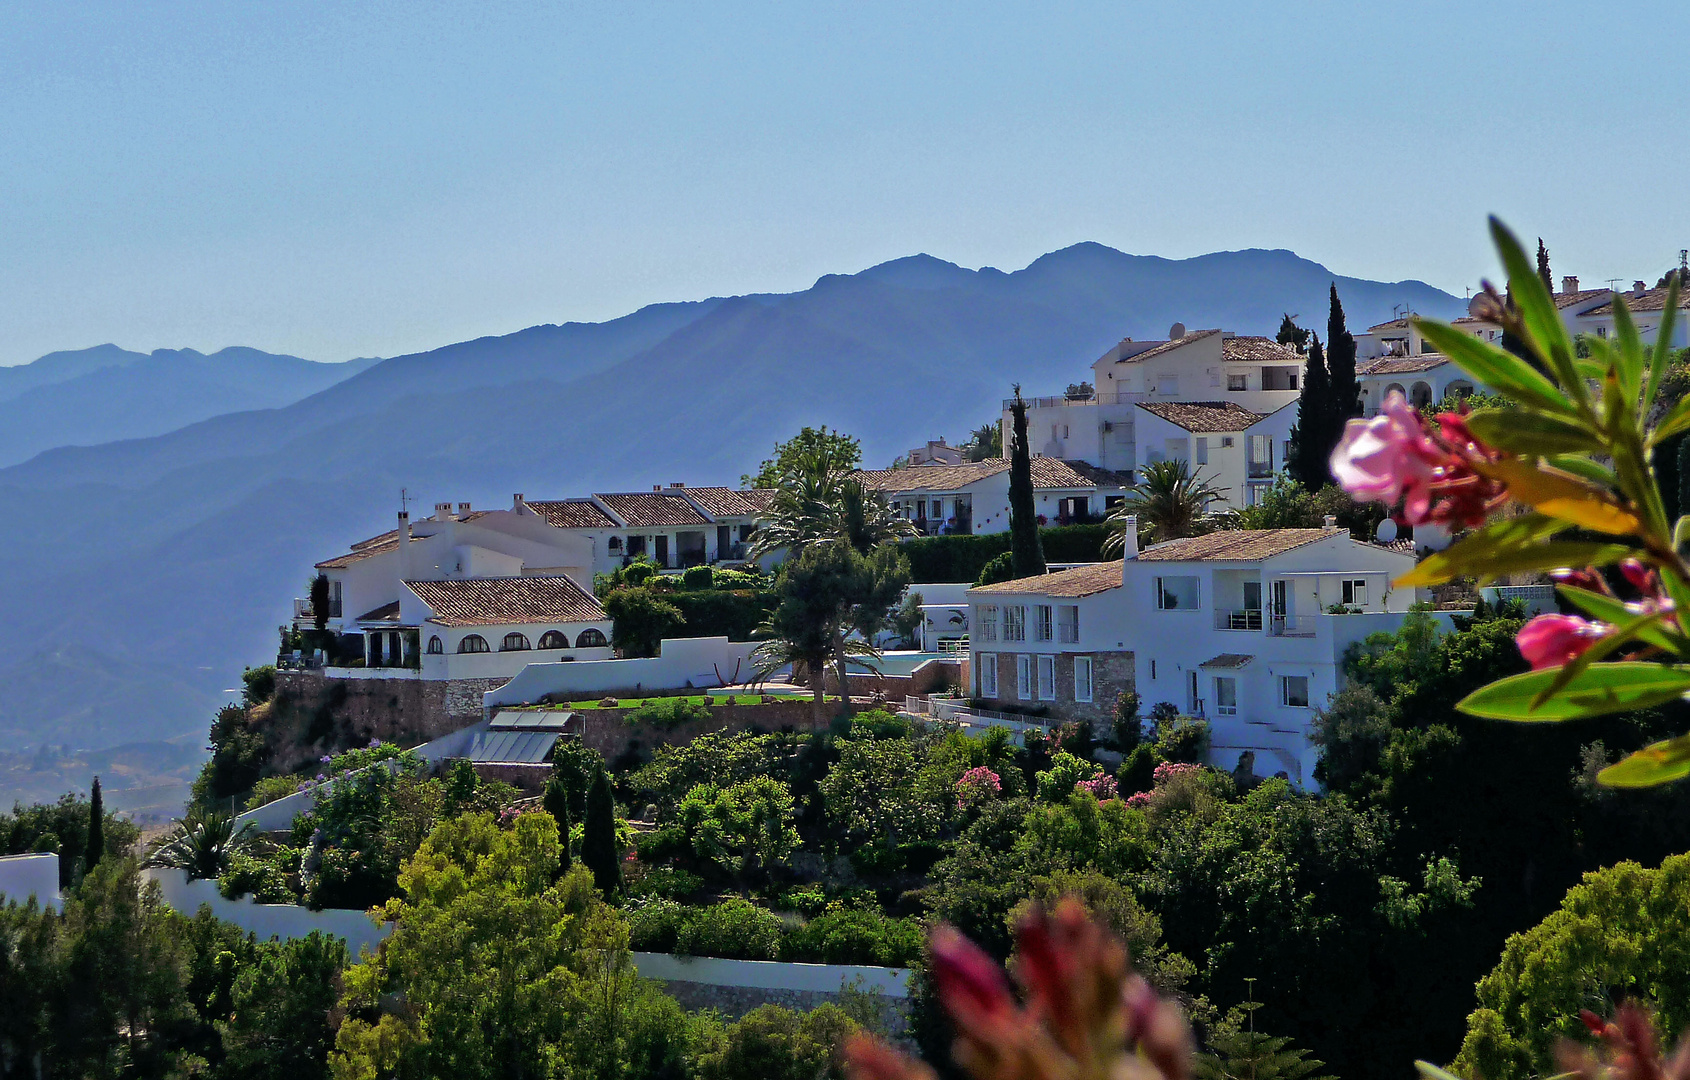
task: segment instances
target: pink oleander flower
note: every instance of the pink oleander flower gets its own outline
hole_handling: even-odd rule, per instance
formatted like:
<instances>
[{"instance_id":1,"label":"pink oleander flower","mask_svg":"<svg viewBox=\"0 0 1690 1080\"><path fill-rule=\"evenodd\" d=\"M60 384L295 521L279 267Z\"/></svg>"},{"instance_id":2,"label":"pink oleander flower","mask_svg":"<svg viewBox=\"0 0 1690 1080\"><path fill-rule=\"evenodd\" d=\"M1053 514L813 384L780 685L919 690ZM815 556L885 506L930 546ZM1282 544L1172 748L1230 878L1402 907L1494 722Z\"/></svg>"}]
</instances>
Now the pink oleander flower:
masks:
<instances>
[{"instance_id":1,"label":"pink oleander flower","mask_svg":"<svg viewBox=\"0 0 1690 1080\"><path fill-rule=\"evenodd\" d=\"M1153 772L1153 783L1158 786L1178 777L1198 772L1204 767L1194 763L1165 762L1156 766Z\"/></svg>"},{"instance_id":2,"label":"pink oleander flower","mask_svg":"<svg viewBox=\"0 0 1690 1080\"><path fill-rule=\"evenodd\" d=\"M1127 806L1137 809L1142 809L1150 804L1152 796L1150 792L1137 792L1127 798L1126 802Z\"/></svg>"},{"instance_id":3,"label":"pink oleander flower","mask_svg":"<svg viewBox=\"0 0 1690 1080\"><path fill-rule=\"evenodd\" d=\"M1115 778L1106 775L1093 779L1076 782L1076 788L1088 791L1100 802L1115 798L1118 792L1118 786Z\"/></svg>"},{"instance_id":4,"label":"pink oleander flower","mask_svg":"<svg viewBox=\"0 0 1690 1080\"><path fill-rule=\"evenodd\" d=\"M1356 499L1403 506L1398 520L1411 525L1478 526L1506 497L1506 486L1475 471L1474 464L1495 461L1499 455L1470 432L1464 413L1444 412L1430 426L1398 391L1386 396L1381 412L1375 418L1348 420L1342 438L1330 457L1330 469L1340 485Z\"/></svg>"},{"instance_id":5,"label":"pink oleander flower","mask_svg":"<svg viewBox=\"0 0 1690 1080\"><path fill-rule=\"evenodd\" d=\"M1018 1004L997 964L953 929L942 924L931 934L932 970L940 999L958 1032L952 1056L965 1071L980 1080L1047 1080L1062 1077L1108 1077L1112 1080L1189 1080L1193 1048L1189 1027L1177 1006L1159 997L1130 967L1126 947L1069 897L1052 912L1039 912L1022 921L1017 930L1018 961L1014 970L1026 1005ZM844 1055L848 1075L854 1080L932 1080L934 1072L869 1035L860 1033L847 1042Z\"/></svg>"},{"instance_id":6,"label":"pink oleander flower","mask_svg":"<svg viewBox=\"0 0 1690 1080\"><path fill-rule=\"evenodd\" d=\"M1532 619L1517 633L1516 641L1521 654L1535 670L1558 667L1575 660L1613 628L1606 624L1568 615L1544 614Z\"/></svg>"},{"instance_id":7,"label":"pink oleander flower","mask_svg":"<svg viewBox=\"0 0 1690 1080\"><path fill-rule=\"evenodd\" d=\"M962 810L987 798L1001 793L1001 777L987 766L979 766L966 771L955 785L958 798L958 809Z\"/></svg>"}]
</instances>

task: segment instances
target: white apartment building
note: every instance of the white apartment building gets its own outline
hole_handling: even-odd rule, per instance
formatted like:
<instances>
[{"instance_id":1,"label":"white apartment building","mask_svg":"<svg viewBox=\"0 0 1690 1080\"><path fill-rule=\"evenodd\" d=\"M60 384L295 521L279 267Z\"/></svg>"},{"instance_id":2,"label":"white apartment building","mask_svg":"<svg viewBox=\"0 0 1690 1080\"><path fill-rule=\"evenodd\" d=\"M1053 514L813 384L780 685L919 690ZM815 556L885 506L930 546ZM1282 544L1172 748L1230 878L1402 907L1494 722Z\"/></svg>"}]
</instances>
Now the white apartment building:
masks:
<instances>
[{"instance_id":1,"label":"white apartment building","mask_svg":"<svg viewBox=\"0 0 1690 1080\"><path fill-rule=\"evenodd\" d=\"M1144 712L1162 701L1209 722L1212 736L1211 764L1231 770L1245 751L1255 752L1258 771L1283 772L1296 783L1312 785L1317 752L1308 740L1313 713L1340 688L1344 650L1373 632L1397 630L1416 598L1413 590L1394 589L1390 582L1414 566L1413 554L1397 548L1353 541L1346 529L1329 525L1319 529L1229 531L1132 550L1133 529L1128 530L1129 551L1120 561L972 589L969 593L974 692L991 706L1026 709L1044 704L1055 718L1096 721L1107 715L1120 688L1137 689Z\"/></svg>"},{"instance_id":2,"label":"white apartment building","mask_svg":"<svg viewBox=\"0 0 1690 1080\"><path fill-rule=\"evenodd\" d=\"M1223 330L1187 331L1176 323L1166 341L1120 342L1092 364L1092 394L1028 399L1028 431L1032 451L1052 459L1089 462L1126 475L1152 461L1182 456L1207 478L1224 468L1226 475L1219 483L1228 488L1227 506L1242 507L1283 468L1283 445L1293 425L1305 358L1269 338L1240 336ZM1175 404L1201 406L1207 414L1179 413L1205 427L1203 431L1169 420L1170 410L1160 407ZM1248 453L1253 445L1267 470L1251 485ZM1194 457L1201 442L1217 459L1208 469ZM1010 401L1003 402L1005 430L1010 430Z\"/></svg>"},{"instance_id":3,"label":"white apartment building","mask_svg":"<svg viewBox=\"0 0 1690 1080\"><path fill-rule=\"evenodd\" d=\"M860 471L854 475L870 490L883 495L895 509L925 535L961 535L1003 532L1009 528L1009 460L995 457L981 462L950 465L932 464L893 469ZM1080 461L1065 461L1036 455L1031 462L1031 475L1035 492L1035 504L1041 525L1059 525L1093 520L1104 515L1124 498L1130 478Z\"/></svg>"}]
</instances>

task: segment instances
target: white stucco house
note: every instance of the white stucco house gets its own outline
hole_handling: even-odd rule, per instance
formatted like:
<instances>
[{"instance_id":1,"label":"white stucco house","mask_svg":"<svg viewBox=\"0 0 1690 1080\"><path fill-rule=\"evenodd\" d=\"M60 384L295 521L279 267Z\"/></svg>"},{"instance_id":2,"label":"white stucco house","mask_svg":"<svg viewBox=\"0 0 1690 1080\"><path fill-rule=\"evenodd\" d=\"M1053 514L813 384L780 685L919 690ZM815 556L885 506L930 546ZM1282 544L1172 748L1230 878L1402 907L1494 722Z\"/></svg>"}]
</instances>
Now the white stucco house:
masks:
<instances>
[{"instance_id":1,"label":"white stucco house","mask_svg":"<svg viewBox=\"0 0 1690 1080\"><path fill-rule=\"evenodd\" d=\"M1231 401L1200 401L1196 402L1140 402L1135 406L1139 413L1134 425L1140 466L1167 460L1187 460L1193 475L1209 480L1223 495L1222 506L1234 508L1256 504L1286 466L1291 431L1299 411L1295 400L1268 414L1256 414Z\"/></svg>"},{"instance_id":2,"label":"white stucco house","mask_svg":"<svg viewBox=\"0 0 1690 1080\"><path fill-rule=\"evenodd\" d=\"M1055 460L1091 462L1126 476L1150 461L1182 456L1206 476L1226 464L1227 506L1245 506L1255 485L1247 483L1247 467L1231 468L1232 460L1256 446L1259 462L1270 462L1268 473L1255 478L1271 484L1272 474L1283 468L1283 444L1293 423L1306 358L1269 338L1244 336L1216 329L1187 332L1177 323L1166 340L1119 342L1091 364L1091 393L1027 399L1029 442L1034 452ZM1170 405L1194 405L1209 410L1207 416L1163 408ZM1207 468L1196 457L1199 447L1215 455L1216 467ZM1004 430L1010 430L1010 401L1003 401ZM1194 420L1205 427L1199 431L1170 416ZM1252 443L1246 432L1267 439Z\"/></svg>"},{"instance_id":3,"label":"white stucco house","mask_svg":"<svg viewBox=\"0 0 1690 1080\"><path fill-rule=\"evenodd\" d=\"M692 487L677 483L643 492L601 493L582 498L522 502L518 508L539 516L556 529L587 539L591 549L593 571L604 574L639 557L649 558L665 569L683 569L690 566L746 560L747 546L767 510L773 491L737 490L724 487Z\"/></svg>"},{"instance_id":4,"label":"white stucco house","mask_svg":"<svg viewBox=\"0 0 1690 1080\"><path fill-rule=\"evenodd\" d=\"M1021 708L1043 704L1057 718L1094 720L1106 715L1119 688L1135 688L1145 712L1162 701L1210 722L1212 738L1211 764L1231 770L1245 751L1255 752L1258 774L1284 773L1297 784L1312 784L1317 752L1309 741L1312 714L1341 687L1344 651L1373 632L1397 630L1416 598L1413 590L1392 588L1391 581L1414 566L1413 554L1395 547L1353 541L1347 530L1330 524L1325 528L1223 532L1136 549L1130 537L1125 559L970 590L973 692L990 706Z\"/></svg>"},{"instance_id":5,"label":"white stucco house","mask_svg":"<svg viewBox=\"0 0 1690 1080\"><path fill-rule=\"evenodd\" d=\"M1009 529L1009 461L1001 457L978 462L949 465L932 464L893 469L860 471L854 475L870 490L880 493L902 515L926 535L997 533ZM1130 479L1082 461L1035 456L1030 461L1036 507L1042 524L1059 525L1098 519L1123 499Z\"/></svg>"}]
</instances>

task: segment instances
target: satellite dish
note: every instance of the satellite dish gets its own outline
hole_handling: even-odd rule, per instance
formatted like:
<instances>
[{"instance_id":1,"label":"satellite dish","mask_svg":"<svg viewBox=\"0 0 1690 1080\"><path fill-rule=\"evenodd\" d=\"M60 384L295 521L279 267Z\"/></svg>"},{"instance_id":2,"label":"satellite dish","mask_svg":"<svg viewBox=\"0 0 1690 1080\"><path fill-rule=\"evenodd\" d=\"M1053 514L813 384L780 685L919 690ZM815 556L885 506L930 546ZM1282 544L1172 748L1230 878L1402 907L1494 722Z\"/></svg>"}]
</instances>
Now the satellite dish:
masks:
<instances>
[{"instance_id":1,"label":"satellite dish","mask_svg":"<svg viewBox=\"0 0 1690 1080\"><path fill-rule=\"evenodd\" d=\"M1379 541L1388 543L1393 541L1397 538L1398 528L1393 520L1386 518L1376 528L1376 537Z\"/></svg>"},{"instance_id":2,"label":"satellite dish","mask_svg":"<svg viewBox=\"0 0 1690 1080\"><path fill-rule=\"evenodd\" d=\"M1172 323L1169 333L1169 340L1176 340L1182 338L1186 333L1186 329L1183 323L1179 322Z\"/></svg>"},{"instance_id":3,"label":"satellite dish","mask_svg":"<svg viewBox=\"0 0 1690 1080\"><path fill-rule=\"evenodd\" d=\"M1469 316L1479 316L1481 307L1481 301L1486 295L1482 293L1472 297L1469 301L1467 307ZM1488 307L1488 300L1486 305Z\"/></svg>"}]
</instances>

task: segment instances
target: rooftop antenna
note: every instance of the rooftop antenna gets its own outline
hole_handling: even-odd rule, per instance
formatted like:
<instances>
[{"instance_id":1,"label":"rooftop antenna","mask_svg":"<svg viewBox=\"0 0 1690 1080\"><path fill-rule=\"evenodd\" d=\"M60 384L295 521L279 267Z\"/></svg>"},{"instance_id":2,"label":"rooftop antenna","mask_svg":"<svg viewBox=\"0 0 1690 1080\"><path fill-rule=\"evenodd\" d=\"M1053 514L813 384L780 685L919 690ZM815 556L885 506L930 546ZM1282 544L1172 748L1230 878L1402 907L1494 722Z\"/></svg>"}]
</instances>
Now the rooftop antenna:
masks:
<instances>
[{"instance_id":1,"label":"rooftop antenna","mask_svg":"<svg viewBox=\"0 0 1690 1080\"><path fill-rule=\"evenodd\" d=\"M1609 278L1611 279L1606 279L1609 287L1610 291L1617 291L1617 284L1625 279Z\"/></svg>"},{"instance_id":2,"label":"rooftop antenna","mask_svg":"<svg viewBox=\"0 0 1690 1080\"><path fill-rule=\"evenodd\" d=\"M412 497L408 497L408 490L402 486L401 493L401 512L408 513L408 505L409 501L413 501Z\"/></svg>"},{"instance_id":3,"label":"rooftop antenna","mask_svg":"<svg viewBox=\"0 0 1690 1080\"><path fill-rule=\"evenodd\" d=\"M1690 249L1680 249L1680 280L1681 286L1685 281L1686 277L1690 275Z\"/></svg>"}]
</instances>

